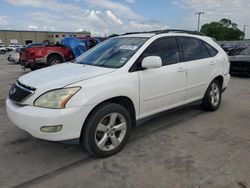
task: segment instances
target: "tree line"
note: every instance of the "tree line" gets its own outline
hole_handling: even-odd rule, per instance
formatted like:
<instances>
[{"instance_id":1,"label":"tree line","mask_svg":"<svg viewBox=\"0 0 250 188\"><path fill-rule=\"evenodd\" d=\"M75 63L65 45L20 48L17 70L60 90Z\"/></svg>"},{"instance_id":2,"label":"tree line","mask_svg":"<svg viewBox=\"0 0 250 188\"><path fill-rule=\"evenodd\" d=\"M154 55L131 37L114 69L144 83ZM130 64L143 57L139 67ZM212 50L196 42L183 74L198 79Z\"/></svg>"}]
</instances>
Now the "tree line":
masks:
<instances>
[{"instance_id":1,"label":"tree line","mask_svg":"<svg viewBox=\"0 0 250 188\"><path fill-rule=\"evenodd\" d=\"M224 18L218 22L214 22L208 23L202 26L201 31L201 32L210 37L214 38L219 41L228 41L237 40L241 40L245 38L244 33L239 29L237 24L228 19Z\"/></svg>"}]
</instances>

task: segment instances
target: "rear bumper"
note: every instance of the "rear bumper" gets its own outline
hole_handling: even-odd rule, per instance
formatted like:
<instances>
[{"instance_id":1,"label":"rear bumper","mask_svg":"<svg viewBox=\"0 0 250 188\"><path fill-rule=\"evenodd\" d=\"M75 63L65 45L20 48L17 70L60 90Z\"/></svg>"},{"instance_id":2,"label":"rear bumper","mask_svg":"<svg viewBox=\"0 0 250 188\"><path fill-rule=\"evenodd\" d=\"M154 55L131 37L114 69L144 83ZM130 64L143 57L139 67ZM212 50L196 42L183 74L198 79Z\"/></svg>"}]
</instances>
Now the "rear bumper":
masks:
<instances>
[{"instance_id":1,"label":"rear bumper","mask_svg":"<svg viewBox=\"0 0 250 188\"><path fill-rule=\"evenodd\" d=\"M223 76L223 82L222 91L224 92L227 88L229 84L230 78L231 78L230 74L227 74Z\"/></svg>"},{"instance_id":2,"label":"rear bumper","mask_svg":"<svg viewBox=\"0 0 250 188\"><path fill-rule=\"evenodd\" d=\"M30 60L22 60L20 63L23 67L28 68L34 68L38 66L40 67L44 67L47 66L46 60L45 62L43 58L40 59Z\"/></svg>"}]
</instances>

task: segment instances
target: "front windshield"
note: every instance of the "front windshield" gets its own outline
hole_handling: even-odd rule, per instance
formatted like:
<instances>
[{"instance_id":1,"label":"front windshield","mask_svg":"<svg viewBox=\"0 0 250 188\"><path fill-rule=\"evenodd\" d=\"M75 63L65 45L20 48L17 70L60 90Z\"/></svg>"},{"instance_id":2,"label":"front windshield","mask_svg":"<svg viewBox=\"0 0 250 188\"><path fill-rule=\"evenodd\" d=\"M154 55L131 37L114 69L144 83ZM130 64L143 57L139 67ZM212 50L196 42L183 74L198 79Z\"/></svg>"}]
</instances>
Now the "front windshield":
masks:
<instances>
[{"instance_id":1,"label":"front windshield","mask_svg":"<svg viewBox=\"0 0 250 188\"><path fill-rule=\"evenodd\" d=\"M123 66L135 53L142 45L146 42L147 38L135 37L124 37L120 38L115 38L105 41L99 45L95 48L83 54L77 58L75 62L81 64L91 65L109 68L119 68Z\"/></svg>"}]
</instances>

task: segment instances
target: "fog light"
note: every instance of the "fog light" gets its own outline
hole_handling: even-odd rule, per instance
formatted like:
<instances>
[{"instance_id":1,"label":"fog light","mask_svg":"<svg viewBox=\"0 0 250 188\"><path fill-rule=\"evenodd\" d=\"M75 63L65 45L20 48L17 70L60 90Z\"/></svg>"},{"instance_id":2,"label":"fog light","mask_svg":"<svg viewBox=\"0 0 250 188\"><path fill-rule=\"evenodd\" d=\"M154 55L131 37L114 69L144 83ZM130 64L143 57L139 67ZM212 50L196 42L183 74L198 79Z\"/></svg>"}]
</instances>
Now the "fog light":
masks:
<instances>
[{"instance_id":1,"label":"fog light","mask_svg":"<svg viewBox=\"0 0 250 188\"><path fill-rule=\"evenodd\" d=\"M44 126L40 128L40 131L43 132L49 133L53 133L61 131L61 130L63 126L64 125L56 125L54 126Z\"/></svg>"}]
</instances>

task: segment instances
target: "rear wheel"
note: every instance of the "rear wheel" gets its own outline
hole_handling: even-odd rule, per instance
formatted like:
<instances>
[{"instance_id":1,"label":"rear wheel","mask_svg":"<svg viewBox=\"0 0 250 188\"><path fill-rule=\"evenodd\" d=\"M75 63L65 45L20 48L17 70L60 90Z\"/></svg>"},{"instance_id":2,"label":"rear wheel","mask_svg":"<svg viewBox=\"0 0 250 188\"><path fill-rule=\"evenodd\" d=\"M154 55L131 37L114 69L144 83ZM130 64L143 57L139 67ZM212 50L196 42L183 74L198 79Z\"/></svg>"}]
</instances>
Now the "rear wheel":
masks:
<instances>
[{"instance_id":1,"label":"rear wheel","mask_svg":"<svg viewBox=\"0 0 250 188\"><path fill-rule=\"evenodd\" d=\"M85 149L91 154L98 157L108 157L117 153L123 148L127 141L129 137L131 130L131 119L129 114L127 110L122 106L117 104L111 103L104 103L92 112L86 123L81 135L81 142Z\"/></svg>"},{"instance_id":2,"label":"rear wheel","mask_svg":"<svg viewBox=\"0 0 250 188\"><path fill-rule=\"evenodd\" d=\"M38 68L36 63L34 61L34 63L30 65L31 72L32 71L39 69Z\"/></svg>"},{"instance_id":3,"label":"rear wheel","mask_svg":"<svg viewBox=\"0 0 250 188\"><path fill-rule=\"evenodd\" d=\"M63 62L63 58L59 55L53 54L55 55L50 55L48 58L47 62L49 66L50 66L62 63Z\"/></svg>"},{"instance_id":4,"label":"rear wheel","mask_svg":"<svg viewBox=\"0 0 250 188\"><path fill-rule=\"evenodd\" d=\"M206 92L202 101L202 106L204 110L209 111L215 111L220 107L221 101L221 86L217 80L213 80L209 86Z\"/></svg>"},{"instance_id":5,"label":"rear wheel","mask_svg":"<svg viewBox=\"0 0 250 188\"><path fill-rule=\"evenodd\" d=\"M30 68L32 72L33 71L36 70L36 67L34 66Z\"/></svg>"}]
</instances>

